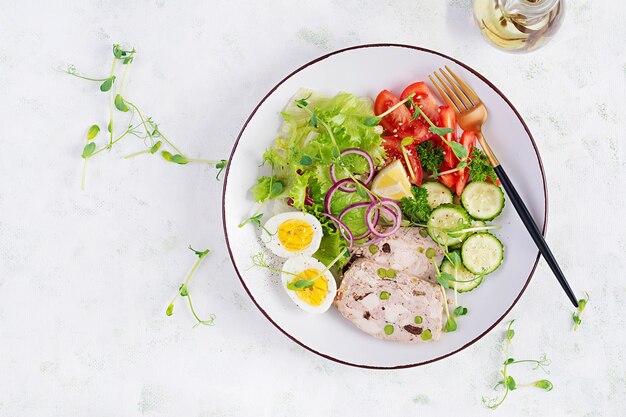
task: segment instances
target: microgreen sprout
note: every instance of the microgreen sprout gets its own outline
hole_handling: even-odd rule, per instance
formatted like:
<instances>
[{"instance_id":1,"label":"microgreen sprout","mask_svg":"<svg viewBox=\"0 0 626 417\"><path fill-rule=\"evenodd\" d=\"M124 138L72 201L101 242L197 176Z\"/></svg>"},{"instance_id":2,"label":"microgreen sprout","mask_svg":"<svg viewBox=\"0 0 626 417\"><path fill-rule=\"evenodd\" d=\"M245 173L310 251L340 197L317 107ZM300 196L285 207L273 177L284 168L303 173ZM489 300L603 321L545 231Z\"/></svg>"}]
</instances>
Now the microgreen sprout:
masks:
<instances>
[{"instance_id":1,"label":"microgreen sprout","mask_svg":"<svg viewBox=\"0 0 626 417\"><path fill-rule=\"evenodd\" d=\"M204 320L199 317L194 308L189 291L188 285L191 278L205 257L209 254L210 250L199 251L193 248L189 244L189 248L198 258L195 262L180 286L177 293L172 299L166 310L166 316L172 316L176 300L179 296L187 298L190 310L196 321L194 328L200 324L210 326L214 325L215 315L211 314L208 319Z\"/></svg>"},{"instance_id":2,"label":"microgreen sprout","mask_svg":"<svg viewBox=\"0 0 626 417\"><path fill-rule=\"evenodd\" d=\"M456 317L462 316L467 314L468 313L468 309L466 307L458 306L454 309L454 311L453 312Z\"/></svg>"},{"instance_id":3,"label":"microgreen sprout","mask_svg":"<svg viewBox=\"0 0 626 417\"><path fill-rule=\"evenodd\" d=\"M465 160L468 156L468 150L461 144L457 142L447 140L444 136L449 133L451 133L455 130L448 128L444 128L436 126L424 112L420 108L411 98L413 105L414 110L413 119L418 119L421 115L429 125L429 131L439 136L443 142L447 144L458 159L461 161ZM438 174L442 176L442 173Z\"/></svg>"},{"instance_id":4,"label":"microgreen sprout","mask_svg":"<svg viewBox=\"0 0 626 417\"><path fill-rule=\"evenodd\" d=\"M572 317L574 322L573 329L575 331L577 330L581 323L581 318L587 304L589 300L589 294L585 291L586 298L580 299L578 301L578 305L577 312L573 313Z\"/></svg>"},{"instance_id":5,"label":"microgreen sprout","mask_svg":"<svg viewBox=\"0 0 626 417\"><path fill-rule=\"evenodd\" d=\"M516 334L512 326L515 320L511 320L508 325L506 333L505 344L505 359L503 363L503 368L499 371L503 378L495 385L494 390L501 386L504 390L504 394L500 399L496 398L488 399L483 396L482 401L483 405L491 409L496 409L502 404L510 392L523 387L528 387L533 386L548 391L552 390L553 384L545 378L528 384L518 384L514 378L508 372L508 367L515 364L524 363L531 363L535 364L534 370L541 368L545 373L549 373L546 368L550 363L545 354L542 355L539 360L517 360L509 356L511 341Z\"/></svg>"},{"instance_id":6,"label":"microgreen sprout","mask_svg":"<svg viewBox=\"0 0 626 417\"><path fill-rule=\"evenodd\" d=\"M311 279L312 280L306 279L298 279L300 280L289 282L287 284L287 288L295 291L313 287L314 283L315 285L315 280Z\"/></svg>"},{"instance_id":7,"label":"microgreen sprout","mask_svg":"<svg viewBox=\"0 0 626 417\"><path fill-rule=\"evenodd\" d=\"M283 274L291 275L299 279L287 283L286 288L293 291L300 291L312 287L317 279L324 276L324 274L330 270L341 258L345 256L347 251L349 254L349 248L344 247L339 250L339 255L332 261L321 271L315 276L309 279L302 278L299 274L292 272L279 269L272 266L268 263L265 257L265 251L261 251L254 255L252 258L253 267L259 267Z\"/></svg>"},{"instance_id":8,"label":"microgreen sprout","mask_svg":"<svg viewBox=\"0 0 626 417\"><path fill-rule=\"evenodd\" d=\"M444 329L445 332L452 332L456 330L457 326L456 322L453 317L450 313L446 294L445 289L450 289L449 281L455 281L454 277L450 274L445 272L442 272L439 267L437 261L435 257L435 251L426 250L426 256L431 259L435 270L435 276L440 286L441 291L447 319Z\"/></svg>"},{"instance_id":9,"label":"microgreen sprout","mask_svg":"<svg viewBox=\"0 0 626 417\"><path fill-rule=\"evenodd\" d=\"M125 49L116 43L112 48L113 58L109 75L105 77L90 77L80 74L74 65L68 65L64 72L76 78L99 83L99 90L109 94L109 118L107 126L108 136L108 143L99 149L95 143L90 141L94 139L100 130L99 125L93 125L90 129L87 136L87 143L84 147L81 155L84 160L81 184L81 188L84 189L87 160L93 157L105 149L109 149L128 134L143 140L148 149L136 152L126 156L125 160L143 154L156 154L165 143L173 152L163 150L168 154L162 154L166 161L182 165L192 162L214 165L218 171L216 177L219 181L219 176L226 166L227 160L212 160L188 157L183 153L160 131L159 127L151 117L145 117L139 107L124 96L123 91L124 84L130 65L134 60L136 53L136 49ZM123 133L116 137L117 123L115 115L115 110L129 115L128 128ZM118 62L123 66L123 72L119 81L116 72ZM137 115L139 123L135 124L134 120Z\"/></svg>"},{"instance_id":10,"label":"microgreen sprout","mask_svg":"<svg viewBox=\"0 0 626 417\"><path fill-rule=\"evenodd\" d=\"M248 223L253 223L257 225L258 226L269 235L272 236L276 234L269 231L265 226L261 224L261 218L263 217L263 213L257 213L242 222L239 226L240 227L246 226L244 225Z\"/></svg>"},{"instance_id":11,"label":"microgreen sprout","mask_svg":"<svg viewBox=\"0 0 626 417\"><path fill-rule=\"evenodd\" d=\"M307 101L311 96L313 94L309 94L307 97L296 100L295 101L296 103L299 108L304 108L308 106L308 101Z\"/></svg>"},{"instance_id":12,"label":"microgreen sprout","mask_svg":"<svg viewBox=\"0 0 626 417\"><path fill-rule=\"evenodd\" d=\"M400 101L388 109L384 112L377 116L372 116L365 119L363 123L367 126L372 127L378 125L383 118L405 104L413 101L413 96L415 95L414 93L404 99L404 100Z\"/></svg>"},{"instance_id":13,"label":"microgreen sprout","mask_svg":"<svg viewBox=\"0 0 626 417\"><path fill-rule=\"evenodd\" d=\"M401 142L401 149L404 159L406 165L408 169L410 178L412 183L416 183L416 174L410 161L409 156L409 151L406 149L413 144L415 140L413 137L404 137Z\"/></svg>"}]
</instances>

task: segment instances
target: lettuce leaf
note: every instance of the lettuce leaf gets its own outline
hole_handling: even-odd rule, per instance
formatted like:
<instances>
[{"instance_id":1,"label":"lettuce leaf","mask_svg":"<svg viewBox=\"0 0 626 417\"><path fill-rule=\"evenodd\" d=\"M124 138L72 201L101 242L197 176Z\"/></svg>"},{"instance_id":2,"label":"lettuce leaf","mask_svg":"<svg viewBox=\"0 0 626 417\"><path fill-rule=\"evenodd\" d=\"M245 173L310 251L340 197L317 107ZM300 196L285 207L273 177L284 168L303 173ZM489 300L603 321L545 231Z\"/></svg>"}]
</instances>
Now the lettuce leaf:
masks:
<instances>
[{"instance_id":1,"label":"lettuce leaf","mask_svg":"<svg viewBox=\"0 0 626 417\"><path fill-rule=\"evenodd\" d=\"M270 199L276 198L282 194L284 187L283 182L276 177L269 177L265 176L257 179L257 183L252 189L252 193L255 201L259 202L264 201L269 198Z\"/></svg>"},{"instance_id":2,"label":"lettuce leaf","mask_svg":"<svg viewBox=\"0 0 626 417\"><path fill-rule=\"evenodd\" d=\"M290 197L295 207L316 216L322 224L327 248L323 251L330 256L321 255L327 262L337 258L341 245L347 244L332 221L324 216L324 198L332 184L329 171L331 165L339 161L339 153L345 149L356 148L363 150L372 157L376 166L380 166L384 162L385 152L382 146L381 127L364 125L364 120L374 115L372 101L347 93L341 93L333 97L327 97L302 88L287 105L281 114L283 119L280 135L263 155L264 163L271 168L273 177L262 177L252 191L256 201L278 197ZM348 155L340 158L344 167L337 167L336 173L339 178L345 178L351 173L358 176L367 172L368 165L362 156ZM333 215L337 215L350 204L369 200L356 193L337 192L333 197L331 209ZM367 229L364 217L366 209L357 209L348 213L343 220L355 235L363 234ZM283 185L278 195L269 189L277 181ZM304 204L307 190L314 202L313 206Z\"/></svg>"}]
</instances>

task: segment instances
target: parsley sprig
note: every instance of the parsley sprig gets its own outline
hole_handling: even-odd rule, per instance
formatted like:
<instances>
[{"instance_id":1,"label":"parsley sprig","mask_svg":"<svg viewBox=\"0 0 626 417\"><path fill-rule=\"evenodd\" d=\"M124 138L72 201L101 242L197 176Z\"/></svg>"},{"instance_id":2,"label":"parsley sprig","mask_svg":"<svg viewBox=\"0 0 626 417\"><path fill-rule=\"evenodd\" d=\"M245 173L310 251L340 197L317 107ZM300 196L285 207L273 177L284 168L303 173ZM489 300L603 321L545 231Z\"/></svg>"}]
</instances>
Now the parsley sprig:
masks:
<instances>
[{"instance_id":1,"label":"parsley sprig","mask_svg":"<svg viewBox=\"0 0 626 417\"><path fill-rule=\"evenodd\" d=\"M420 162L424 170L429 173L435 178L438 176L438 171L444 160L444 156L442 148L433 144L431 140L427 140L417 144L417 151Z\"/></svg>"},{"instance_id":2,"label":"parsley sprig","mask_svg":"<svg viewBox=\"0 0 626 417\"><path fill-rule=\"evenodd\" d=\"M426 188L412 185L411 190L413 197L403 197L399 203L403 214L406 219L413 223L419 223L427 221L432 211L428 202L428 192Z\"/></svg>"}]
</instances>

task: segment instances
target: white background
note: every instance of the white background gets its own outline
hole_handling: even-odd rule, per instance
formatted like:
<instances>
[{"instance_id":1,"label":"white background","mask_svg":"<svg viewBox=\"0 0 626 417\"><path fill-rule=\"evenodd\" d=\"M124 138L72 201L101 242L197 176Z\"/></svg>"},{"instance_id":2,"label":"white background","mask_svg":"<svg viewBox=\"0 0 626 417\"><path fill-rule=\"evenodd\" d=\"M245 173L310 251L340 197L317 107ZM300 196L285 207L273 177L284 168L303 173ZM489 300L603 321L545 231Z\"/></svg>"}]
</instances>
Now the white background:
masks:
<instances>
[{"instance_id":1,"label":"white background","mask_svg":"<svg viewBox=\"0 0 626 417\"><path fill-rule=\"evenodd\" d=\"M620 416L626 396L625 319L625 204L626 151L623 143L625 104L624 4L617 2L569 1L565 23L557 37L543 49L528 55L508 55L486 45L473 25L470 0L426 1L286 1L256 2L92 1L3 2L0 24L0 416L214 416L429 415L490 415L481 405L481 396L492 396L501 357L502 326L454 357L419 368L395 371L371 371L339 365L305 351L278 332L253 306L235 275L226 252L221 227L221 183L215 181L213 169L198 165L176 166L148 156L125 161L121 157L144 146L132 137L89 162L85 192L79 190L85 130L94 122L106 126L106 98L94 85L54 70L72 62L85 74L105 75L109 71L112 42L137 47L126 96L159 122L164 133L191 157L226 158L243 123L259 99L287 73L321 54L353 44L380 42L409 43L441 51L469 64L497 85L525 117L543 157L549 188L548 240L577 293L587 290L592 298L578 333L571 332L571 307L543 260L524 296L508 317L517 319L512 355L517 358L535 357L545 352L552 361L549 377L556 387L549 394L530 387L514 392L494 415ZM200 315L217 314L216 326L191 329L193 320L182 302L169 319L163 312L195 257L185 248L188 244L213 250L189 287ZM546 377L520 365L512 371L519 384Z\"/></svg>"}]
</instances>

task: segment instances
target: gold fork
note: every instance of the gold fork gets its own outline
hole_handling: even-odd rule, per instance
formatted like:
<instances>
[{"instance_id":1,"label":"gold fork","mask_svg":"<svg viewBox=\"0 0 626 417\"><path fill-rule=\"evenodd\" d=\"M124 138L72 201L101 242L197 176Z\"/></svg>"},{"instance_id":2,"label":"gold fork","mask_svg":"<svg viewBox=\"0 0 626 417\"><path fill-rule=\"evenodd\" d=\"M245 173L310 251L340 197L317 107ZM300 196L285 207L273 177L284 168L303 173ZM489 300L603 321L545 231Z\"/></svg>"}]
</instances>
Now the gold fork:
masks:
<instances>
[{"instance_id":1,"label":"gold fork","mask_svg":"<svg viewBox=\"0 0 626 417\"><path fill-rule=\"evenodd\" d=\"M487 118L488 113L486 107L472 88L452 71L449 67L445 65L445 71L439 67L439 73L435 72L429 78L435 86L446 103L455 110L459 126L465 131L472 131L476 133L479 142L495 171L511 201L542 255L550 267L572 303L578 308L578 302L564 275L529 211L482 134L481 130Z\"/></svg>"}]
</instances>

